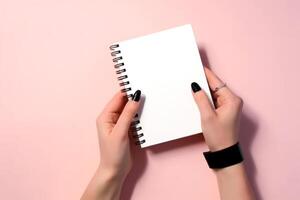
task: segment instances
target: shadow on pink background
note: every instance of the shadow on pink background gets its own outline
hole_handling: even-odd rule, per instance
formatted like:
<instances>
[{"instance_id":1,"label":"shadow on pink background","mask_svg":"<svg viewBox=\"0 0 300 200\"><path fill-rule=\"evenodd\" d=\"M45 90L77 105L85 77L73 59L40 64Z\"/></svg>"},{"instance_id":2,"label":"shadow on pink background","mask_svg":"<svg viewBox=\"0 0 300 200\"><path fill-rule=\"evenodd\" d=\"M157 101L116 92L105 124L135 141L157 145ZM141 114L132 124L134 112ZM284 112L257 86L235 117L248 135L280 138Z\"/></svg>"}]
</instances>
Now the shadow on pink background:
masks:
<instances>
[{"instance_id":1,"label":"shadow on pink background","mask_svg":"<svg viewBox=\"0 0 300 200\"><path fill-rule=\"evenodd\" d=\"M103 1L99 0L81 1L76 0L44 1L0 0L0 175L0 199L7 199L54 200L78 199L82 193L99 162L99 154L95 123L96 117L110 97L119 89L116 80L108 47L113 42L146 34L187 23L192 24L204 63L210 66L245 102L240 131L240 137L249 175L258 199L297 199L300 176L298 172L300 165L298 154L299 150L299 93L297 89L299 82L299 52L300 40L299 1L293 0L281 1L277 0L187 1L168 0L164 1ZM201 153L207 149L201 134L157 146L144 150L133 149L137 159L133 170L126 181L122 193L122 199L219 199L215 176L208 167Z\"/></svg>"}]
</instances>

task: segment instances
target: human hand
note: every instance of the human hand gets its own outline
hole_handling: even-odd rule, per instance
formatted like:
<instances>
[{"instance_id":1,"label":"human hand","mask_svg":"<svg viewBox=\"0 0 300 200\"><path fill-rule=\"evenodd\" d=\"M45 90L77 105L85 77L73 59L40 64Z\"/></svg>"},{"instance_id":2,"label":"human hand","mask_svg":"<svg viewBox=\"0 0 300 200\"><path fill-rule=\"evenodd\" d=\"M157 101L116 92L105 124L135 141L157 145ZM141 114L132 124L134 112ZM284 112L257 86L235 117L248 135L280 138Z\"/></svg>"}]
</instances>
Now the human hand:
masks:
<instances>
[{"instance_id":1,"label":"human hand","mask_svg":"<svg viewBox=\"0 0 300 200\"><path fill-rule=\"evenodd\" d=\"M97 126L101 157L99 166L81 198L83 200L90 200L101 199L106 200L119 199L123 182L124 181L132 166L132 161L128 133L130 130L132 120L136 114L140 105L139 101L142 92L138 90L134 93L132 100L128 101L125 95L119 91L106 106L101 114L97 117Z\"/></svg>"},{"instance_id":2,"label":"human hand","mask_svg":"<svg viewBox=\"0 0 300 200\"><path fill-rule=\"evenodd\" d=\"M130 143L128 135L132 121L138 110L140 104L139 102L141 94L141 90L137 90L134 94L132 100L127 100L126 96L122 93L118 92L106 106L102 112L97 119L97 127L99 139L100 150L101 158L99 168L106 173L112 174L121 178L125 178L132 166L132 159L130 149Z\"/></svg>"},{"instance_id":3,"label":"human hand","mask_svg":"<svg viewBox=\"0 0 300 200\"><path fill-rule=\"evenodd\" d=\"M203 133L206 142L208 146L210 151L217 151L226 148L235 144L238 140L238 128L240 115L242 108L243 103L241 98L237 96L226 86L217 91L212 93L216 108L213 107L206 94L195 81L192 85L193 95L201 114L201 121ZM210 87L213 92L217 88L224 84L212 71L207 68L204 68L207 79Z\"/></svg>"}]
</instances>

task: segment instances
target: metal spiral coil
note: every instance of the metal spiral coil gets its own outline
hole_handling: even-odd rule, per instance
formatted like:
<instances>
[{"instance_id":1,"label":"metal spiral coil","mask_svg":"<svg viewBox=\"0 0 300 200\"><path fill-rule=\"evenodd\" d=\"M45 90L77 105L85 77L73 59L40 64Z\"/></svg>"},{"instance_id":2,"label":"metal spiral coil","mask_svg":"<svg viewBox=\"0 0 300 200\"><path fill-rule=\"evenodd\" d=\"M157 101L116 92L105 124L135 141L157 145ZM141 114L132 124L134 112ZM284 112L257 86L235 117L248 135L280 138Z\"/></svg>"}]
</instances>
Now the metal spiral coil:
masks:
<instances>
[{"instance_id":1,"label":"metal spiral coil","mask_svg":"<svg viewBox=\"0 0 300 200\"><path fill-rule=\"evenodd\" d=\"M121 70L117 70L116 73L116 74L120 74L126 72L126 69L119 69Z\"/></svg>"},{"instance_id":2,"label":"metal spiral coil","mask_svg":"<svg viewBox=\"0 0 300 200\"><path fill-rule=\"evenodd\" d=\"M119 63L114 65L115 68L120 68L118 67L124 66L124 63Z\"/></svg>"},{"instance_id":3,"label":"metal spiral coil","mask_svg":"<svg viewBox=\"0 0 300 200\"><path fill-rule=\"evenodd\" d=\"M145 139L141 139L141 140L139 139L145 135L143 133L139 133L142 129L142 127L137 125L141 124L140 123L140 121L138 120L136 120L132 122L131 127L130 129L133 134L132 135L135 140L136 140L135 143L136 145L140 145L146 142L146 140Z\"/></svg>"},{"instance_id":4,"label":"metal spiral coil","mask_svg":"<svg viewBox=\"0 0 300 200\"><path fill-rule=\"evenodd\" d=\"M116 64L114 64L114 68L116 69L116 74L119 75L117 78L120 83L118 84L122 87L121 92L125 93L127 94L127 98L130 99L133 97L133 93L128 93L132 90L130 86L130 82L128 79L128 75L124 74L125 73L126 73L125 65L123 61L123 57L120 55L122 50L118 49L121 46L118 44L114 44L109 47L111 51L111 56L113 57L112 61ZM140 121L137 119L131 123L130 131L134 133L132 135L135 140L135 145L140 145L146 142L146 140L140 138L144 136L144 134L143 133L139 133L142 129L141 125L139 127ZM135 118L138 118L138 114L136 114Z\"/></svg>"},{"instance_id":5,"label":"metal spiral coil","mask_svg":"<svg viewBox=\"0 0 300 200\"><path fill-rule=\"evenodd\" d=\"M120 86L124 86L130 84L130 82L128 81L123 82L119 83Z\"/></svg>"},{"instance_id":6,"label":"metal spiral coil","mask_svg":"<svg viewBox=\"0 0 300 200\"><path fill-rule=\"evenodd\" d=\"M129 88L125 88L121 89L121 92L127 92L131 90L130 86Z\"/></svg>"}]
</instances>

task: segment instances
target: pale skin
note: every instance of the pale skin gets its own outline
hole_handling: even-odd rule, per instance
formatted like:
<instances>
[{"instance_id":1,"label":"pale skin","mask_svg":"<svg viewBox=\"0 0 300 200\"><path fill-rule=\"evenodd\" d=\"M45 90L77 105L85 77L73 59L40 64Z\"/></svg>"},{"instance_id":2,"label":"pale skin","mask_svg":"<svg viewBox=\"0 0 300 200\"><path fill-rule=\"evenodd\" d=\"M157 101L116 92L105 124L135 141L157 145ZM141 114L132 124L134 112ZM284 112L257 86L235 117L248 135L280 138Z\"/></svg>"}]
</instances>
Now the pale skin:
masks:
<instances>
[{"instance_id":1,"label":"pale skin","mask_svg":"<svg viewBox=\"0 0 300 200\"><path fill-rule=\"evenodd\" d=\"M80 200L119 200L122 185L132 166L132 155L130 151L130 145L129 132L130 125L140 105L140 101L127 101L123 94L119 91L106 106L97 119L97 125L100 147L101 158L100 163L93 177ZM196 103L201 113L201 120L204 138L208 147L211 152L220 150L233 145L238 141L238 128L240 115L242 108L242 99L236 95L226 86L212 94L215 101L216 108L213 108L206 94L203 90L198 91L193 94ZM255 199L251 189L243 163L239 163L222 169L214 170L218 185L221 200L250 200ZM205 72L209 85L212 90L224 83L209 69L205 67Z\"/></svg>"}]
</instances>

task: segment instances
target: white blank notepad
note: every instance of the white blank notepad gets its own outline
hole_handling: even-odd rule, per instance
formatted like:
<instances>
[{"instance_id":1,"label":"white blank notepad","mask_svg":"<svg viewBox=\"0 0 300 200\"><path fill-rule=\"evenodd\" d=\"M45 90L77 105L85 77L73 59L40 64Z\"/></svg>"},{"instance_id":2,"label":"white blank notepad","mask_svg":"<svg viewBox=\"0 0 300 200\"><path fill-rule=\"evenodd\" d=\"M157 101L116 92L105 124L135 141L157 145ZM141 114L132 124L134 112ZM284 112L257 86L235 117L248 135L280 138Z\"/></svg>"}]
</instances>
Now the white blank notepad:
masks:
<instances>
[{"instance_id":1,"label":"white blank notepad","mask_svg":"<svg viewBox=\"0 0 300 200\"><path fill-rule=\"evenodd\" d=\"M198 49L191 25L185 25L141 37L115 43L110 47L118 77L124 92L126 92L129 98L138 88L142 93L142 108L138 115L138 119L140 123L136 125L137 130L135 134L137 142L142 148L195 134L202 132L199 112L192 95L191 86L191 82L197 82L210 98L211 97Z\"/></svg>"}]
</instances>

